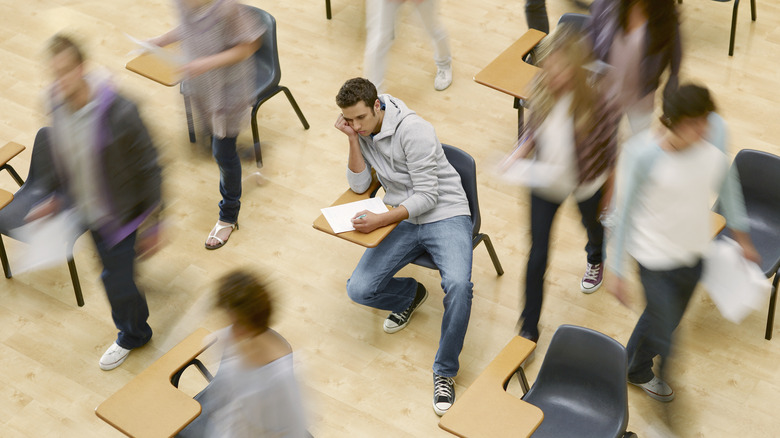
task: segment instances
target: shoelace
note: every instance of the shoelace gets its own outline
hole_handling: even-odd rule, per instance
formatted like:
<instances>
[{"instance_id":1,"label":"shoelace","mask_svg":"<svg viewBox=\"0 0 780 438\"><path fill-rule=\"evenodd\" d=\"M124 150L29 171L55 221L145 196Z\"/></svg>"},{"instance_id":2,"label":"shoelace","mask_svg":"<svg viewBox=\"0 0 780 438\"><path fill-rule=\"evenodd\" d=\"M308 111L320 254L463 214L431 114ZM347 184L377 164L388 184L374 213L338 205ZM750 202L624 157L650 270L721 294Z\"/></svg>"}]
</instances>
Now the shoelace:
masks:
<instances>
[{"instance_id":1,"label":"shoelace","mask_svg":"<svg viewBox=\"0 0 780 438\"><path fill-rule=\"evenodd\" d=\"M589 264L588 263L586 272L584 275L584 280L588 280L594 282L598 280L598 276L601 268L601 265L595 265Z\"/></svg>"},{"instance_id":2,"label":"shoelace","mask_svg":"<svg viewBox=\"0 0 780 438\"><path fill-rule=\"evenodd\" d=\"M453 378L436 375L434 381L434 396L438 397L442 396L447 398L451 398L454 386L454 382Z\"/></svg>"}]
</instances>

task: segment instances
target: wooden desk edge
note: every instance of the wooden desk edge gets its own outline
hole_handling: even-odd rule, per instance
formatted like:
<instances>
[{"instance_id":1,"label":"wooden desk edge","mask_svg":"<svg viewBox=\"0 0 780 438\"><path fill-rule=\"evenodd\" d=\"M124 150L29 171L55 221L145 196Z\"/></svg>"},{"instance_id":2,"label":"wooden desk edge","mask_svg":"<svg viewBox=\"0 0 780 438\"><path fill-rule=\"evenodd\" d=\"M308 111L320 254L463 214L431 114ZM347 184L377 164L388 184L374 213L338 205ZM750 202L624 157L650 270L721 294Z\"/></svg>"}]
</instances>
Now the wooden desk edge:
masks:
<instances>
[{"instance_id":1,"label":"wooden desk edge","mask_svg":"<svg viewBox=\"0 0 780 438\"><path fill-rule=\"evenodd\" d=\"M0 148L0 165L4 165L10 160L26 149L26 147L16 142L10 141Z\"/></svg>"},{"instance_id":2,"label":"wooden desk edge","mask_svg":"<svg viewBox=\"0 0 780 438\"><path fill-rule=\"evenodd\" d=\"M533 425L528 434L530 436L542 422L544 415L540 408L524 401L506 392L503 388L503 384L511 378L515 371L537 346L534 342L515 335L487 366L472 384L440 420L439 427L444 430L461 437L471 437L475 435L465 435L460 432L471 432L471 430L463 430L464 422L468 422L479 416L471 412L459 412L464 409L473 408L471 398L476 397L480 399L479 407L488 408L492 413L494 405L511 406L512 413L522 415L526 418L530 418Z\"/></svg>"},{"instance_id":3,"label":"wooden desk edge","mask_svg":"<svg viewBox=\"0 0 780 438\"><path fill-rule=\"evenodd\" d=\"M182 418L187 417L188 421L173 433L178 433L201 413L201 407L198 402L176 388L171 383L171 377L184 366L216 342L216 337L206 329L201 327L181 341L101 403L95 409L95 414L104 421L123 433L131 436L132 430L127 430L127 424L122 420L126 417L116 417L113 413L118 409L122 411L128 410L129 406L122 403L123 399L127 397L127 393L135 391L139 385L143 386L147 382L151 381L156 385L160 384L162 379L168 386L160 386L153 395L158 400L164 394L169 394L180 402L179 407L184 407L189 410L182 413ZM123 406L113 406L117 403ZM133 400L138 400L134 397L129 398ZM172 368L171 363L176 363Z\"/></svg>"}]
</instances>

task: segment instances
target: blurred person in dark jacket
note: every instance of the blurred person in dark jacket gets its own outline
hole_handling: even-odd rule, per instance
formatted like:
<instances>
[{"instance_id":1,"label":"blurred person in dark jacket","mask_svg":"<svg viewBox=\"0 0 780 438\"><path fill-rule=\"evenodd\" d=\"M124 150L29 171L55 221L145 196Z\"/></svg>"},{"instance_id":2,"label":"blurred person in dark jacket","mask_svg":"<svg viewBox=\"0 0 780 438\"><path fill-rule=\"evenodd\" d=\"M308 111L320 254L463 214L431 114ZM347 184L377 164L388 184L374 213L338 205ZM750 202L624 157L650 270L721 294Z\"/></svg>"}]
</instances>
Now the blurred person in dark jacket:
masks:
<instances>
[{"instance_id":1,"label":"blurred person in dark jacket","mask_svg":"<svg viewBox=\"0 0 780 438\"><path fill-rule=\"evenodd\" d=\"M161 205L161 170L157 161L157 152L134 104L117 93L106 77L98 72L87 73L82 50L68 37L56 34L49 43L49 64L55 80L47 95L52 119L51 156L54 167L48 176L49 195L32 209L26 219L31 221L72 208L93 236L103 267L101 276L112 310L112 317L119 332L117 338L100 359L99 366L104 370L114 369L126 359L130 351L147 343L153 334L147 321L149 314L146 300L135 284L134 271L137 250L142 253L151 253L157 248L159 240L158 216Z\"/></svg>"}]
</instances>

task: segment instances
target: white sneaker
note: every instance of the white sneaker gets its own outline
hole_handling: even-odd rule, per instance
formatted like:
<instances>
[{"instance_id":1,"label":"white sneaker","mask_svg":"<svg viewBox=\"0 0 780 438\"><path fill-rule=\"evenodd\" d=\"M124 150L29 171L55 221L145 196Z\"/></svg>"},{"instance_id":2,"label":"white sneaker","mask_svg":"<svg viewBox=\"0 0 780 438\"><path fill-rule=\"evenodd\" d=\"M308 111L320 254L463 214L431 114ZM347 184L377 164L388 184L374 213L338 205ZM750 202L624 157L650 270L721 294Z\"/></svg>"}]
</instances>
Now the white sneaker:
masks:
<instances>
[{"instance_id":1,"label":"white sneaker","mask_svg":"<svg viewBox=\"0 0 780 438\"><path fill-rule=\"evenodd\" d=\"M671 402L675 396L673 391L669 385L657 376L655 376L648 382L640 384L631 382L630 383L641 388L652 398L662 402Z\"/></svg>"},{"instance_id":2,"label":"white sneaker","mask_svg":"<svg viewBox=\"0 0 780 438\"><path fill-rule=\"evenodd\" d=\"M126 349L120 346L115 342L108 348L99 361L99 365L102 370L111 370L117 367L123 363L131 351L130 349Z\"/></svg>"},{"instance_id":3,"label":"white sneaker","mask_svg":"<svg viewBox=\"0 0 780 438\"><path fill-rule=\"evenodd\" d=\"M436 76L434 82L434 87L437 91L441 91L447 88L451 85L452 81L452 69L451 65L443 68L438 66Z\"/></svg>"}]
</instances>

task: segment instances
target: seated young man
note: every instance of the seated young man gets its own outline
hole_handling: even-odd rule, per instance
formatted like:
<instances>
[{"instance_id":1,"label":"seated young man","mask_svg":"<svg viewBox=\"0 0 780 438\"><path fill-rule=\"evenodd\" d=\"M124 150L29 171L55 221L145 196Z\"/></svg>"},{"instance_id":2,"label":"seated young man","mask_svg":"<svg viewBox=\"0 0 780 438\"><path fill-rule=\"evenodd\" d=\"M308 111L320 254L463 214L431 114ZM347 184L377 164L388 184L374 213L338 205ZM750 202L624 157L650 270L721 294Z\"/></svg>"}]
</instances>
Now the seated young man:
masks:
<instances>
[{"instance_id":1,"label":"seated young man","mask_svg":"<svg viewBox=\"0 0 780 438\"><path fill-rule=\"evenodd\" d=\"M395 273L424 253L429 253L440 272L445 296L439 348L433 366L434 393L433 408L438 415L443 415L454 402L454 379L459 369L458 357L462 348L470 314L473 286L470 280L472 264L472 226L468 202L458 174L448 161L432 126L408 108L401 100L386 94L378 96L375 86L367 79L356 78L346 81L335 100L342 111L334 126L347 136L349 145L347 176L351 189L358 193L366 192L371 182L371 168L375 171L386 192L384 203L396 207L385 213L360 212L353 219L355 230L366 233L386 225L399 222L398 226L376 247L367 249L347 283L347 294L357 303L391 312L384 323L384 332L395 333L407 325L414 311L420 307L427 297L426 288L413 278L394 278Z\"/></svg>"}]
</instances>

